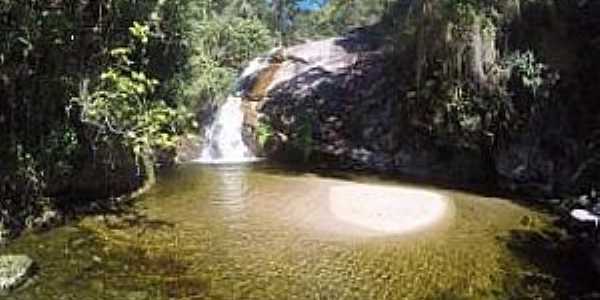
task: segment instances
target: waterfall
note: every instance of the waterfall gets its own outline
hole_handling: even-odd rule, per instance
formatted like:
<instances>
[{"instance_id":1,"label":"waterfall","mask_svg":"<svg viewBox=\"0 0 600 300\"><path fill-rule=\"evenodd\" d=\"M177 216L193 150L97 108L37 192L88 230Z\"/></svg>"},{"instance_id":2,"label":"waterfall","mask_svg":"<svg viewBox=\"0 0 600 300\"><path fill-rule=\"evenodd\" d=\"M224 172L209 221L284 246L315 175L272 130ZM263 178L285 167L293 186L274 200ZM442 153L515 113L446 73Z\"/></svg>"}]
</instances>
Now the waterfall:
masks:
<instances>
[{"instance_id":1,"label":"waterfall","mask_svg":"<svg viewBox=\"0 0 600 300\"><path fill-rule=\"evenodd\" d=\"M232 163L254 161L257 159L252 152L243 141L242 137L243 121L243 113L241 109L241 97L229 96L224 103L218 110L214 122L210 124L205 133L205 143L200 157L197 161L205 163Z\"/></svg>"},{"instance_id":2,"label":"waterfall","mask_svg":"<svg viewBox=\"0 0 600 300\"><path fill-rule=\"evenodd\" d=\"M259 160L244 142L242 136L244 116L241 106L242 102L241 94L253 77L261 70L269 66L269 59L270 55L265 55L252 60L244 70L236 81L235 86L235 92L226 98L226 100L218 110L213 122L205 129L204 144L200 157L194 161L204 163L219 164L253 162Z\"/></svg>"}]
</instances>

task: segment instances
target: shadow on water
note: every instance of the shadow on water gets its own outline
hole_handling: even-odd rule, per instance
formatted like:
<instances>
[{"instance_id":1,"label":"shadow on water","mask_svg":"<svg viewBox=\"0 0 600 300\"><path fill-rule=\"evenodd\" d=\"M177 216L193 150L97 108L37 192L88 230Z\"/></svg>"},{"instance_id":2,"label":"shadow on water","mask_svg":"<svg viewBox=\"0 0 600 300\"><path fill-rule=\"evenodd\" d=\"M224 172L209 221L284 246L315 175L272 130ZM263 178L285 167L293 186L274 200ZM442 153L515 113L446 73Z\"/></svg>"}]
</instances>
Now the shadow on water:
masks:
<instances>
[{"instance_id":1,"label":"shadow on water","mask_svg":"<svg viewBox=\"0 0 600 300\"><path fill-rule=\"evenodd\" d=\"M506 292L510 295L509 299L600 299L600 275L593 267L588 253L591 245L568 235L558 228L564 228L563 219L555 218L553 226L548 229L538 230L527 229L519 230L512 230L505 236L497 236L498 241L505 245L508 250L520 264L532 267L536 272L529 270L507 275L506 290L497 295L502 299L506 299ZM497 185L483 182L475 183L445 179L419 178L409 177L391 173L383 174L370 171L362 171L334 170L320 167L301 165L277 165L272 163L255 166L261 171L269 174L284 175L315 175L320 177L354 181L371 180L403 184L415 185L459 191L482 196L506 199L539 212L549 213L552 209L535 198L508 192L501 190ZM440 299L462 299L449 290L438 295Z\"/></svg>"},{"instance_id":2,"label":"shadow on water","mask_svg":"<svg viewBox=\"0 0 600 300\"><path fill-rule=\"evenodd\" d=\"M96 260L102 263L81 272L88 278L80 282L85 285L91 283L92 287L83 287L87 290L97 290L103 292L107 298L122 297L121 292L131 298L137 295L141 299L191 299L202 298L208 288L208 284L201 277L189 275L191 264L180 244L180 235L175 228L175 224L142 216L137 216L132 219L124 218L118 218L109 222L104 222L104 226L93 225L89 229L95 238L86 241L92 244L83 246L88 249L101 249Z\"/></svg>"},{"instance_id":3,"label":"shadow on water","mask_svg":"<svg viewBox=\"0 0 600 300\"><path fill-rule=\"evenodd\" d=\"M328 164L322 165L264 162L253 167L265 173L280 175L294 175L299 176L311 174L321 177L353 181L362 180L373 180L401 184L405 184L459 191L460 191L484 197L501 198L513 201L519 204L524 204L531 208L544 211L546 207L539 202L540 198L519 193L511 192L501 188L496 183L489 180L466 180L462 178L454 178L443 174L439 174L428 176L416 176L404 175L398 172L383 172L371 170L352 170L332 167Z\"/></svg>"},{"instance_id":4,"label":"shadow on water","mask_svg":"<svg viewBox=\"0 0 600 300\"><path fill-rule=\"evenodd\" d=\"M69 226L48 233L51 238L44 234L24 236L12 251L27 252L39 265L34 284L26 289L15 291L8 299L116 299L202 299L209 287L208 282L202 276L191 276L189 272L195 272L189 257L180 244L181 237L174 224L140 215L133 215L118 217L111 215L102 215L93 219L87 218L75 227Z\"/></svg>"},{"instance_id":5,"label":"shadow on water","mask_svg":"<svg viewBox=\"0 0 600 300\"><path fill-rule=\"evenodd\" d=\"M515 258L519 260L526 265L530 265L538 272L524 271L514 275L513 279L519 289L513 290L513 298L518 299L600 299L600 278L598 273L591 267L590 260L586 253L586 245L572 238L566 236L563 232L547 230L538 231L532 230L511 230L508 236L499 238L501 242L504 242Z\"/></svg>"}]
</instances>

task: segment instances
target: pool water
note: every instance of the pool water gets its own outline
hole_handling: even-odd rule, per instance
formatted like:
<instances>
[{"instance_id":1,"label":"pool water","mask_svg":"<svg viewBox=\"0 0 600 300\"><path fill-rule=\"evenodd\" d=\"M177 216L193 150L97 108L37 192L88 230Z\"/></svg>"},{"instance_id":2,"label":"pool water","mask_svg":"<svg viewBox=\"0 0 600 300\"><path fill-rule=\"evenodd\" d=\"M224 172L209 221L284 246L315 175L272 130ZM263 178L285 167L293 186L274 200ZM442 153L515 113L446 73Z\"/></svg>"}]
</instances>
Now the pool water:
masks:
<instances>
[{"instance_id":1,"label":"pool water","mask_svg":"<svg viewBox=\"0 0 600 300\"><path fill-rule=\"evenodd\" d=\"M227 166L190 164L180 166L159 178L157 185L137 201L134 209L122 212L121 216L91 216L49 232L25 235L1 252L27 254L39 263L37 275L29 285L12 293L8 299L376 299L556 299L588 294L597 281L582 271L585 263L569 243L562 242L562 232L552 225L552 217L522 205L518 201L489 197L458 191L362 177L349 180L326 178L322 175L293 172L267 165L231 165ZM443 196L448 202L448 212L437 223L406 233L380 232L329 218L326 199L332 188L339 185L359 187L367 183L371 186L406 187ZM397 201L416 201L420 199L400 199Z\"/></svg>"}]
</instances>

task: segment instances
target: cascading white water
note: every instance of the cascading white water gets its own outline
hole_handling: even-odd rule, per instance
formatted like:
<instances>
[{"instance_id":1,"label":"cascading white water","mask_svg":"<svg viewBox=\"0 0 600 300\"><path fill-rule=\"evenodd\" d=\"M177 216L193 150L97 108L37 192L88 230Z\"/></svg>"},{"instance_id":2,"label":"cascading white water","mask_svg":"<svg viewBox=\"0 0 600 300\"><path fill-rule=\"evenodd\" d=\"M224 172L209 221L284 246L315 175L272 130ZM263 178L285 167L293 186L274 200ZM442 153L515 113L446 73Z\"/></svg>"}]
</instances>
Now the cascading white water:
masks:
<instances>
[{"instance_id":1,"label":"cascading white water","mask_svg":"<svg viewBox=\"0 0 600 300\"><path fill-rule=\"evenodd\" d=\"M208 128L205 134L205 143L200 157L197 161L205 163L232 163L254 161L257 159L242 139L243 115L241 108L241 97L229 96L217 112L214 122Z\"/></svg>"},{"instance_id":2,"label":"cascading white water","mask_svg":"<svg viewBox=\"0 0 600 300\"><path fill-rule=\"evenodd\" d=\"M204 163L218 164L251 162L259 160L244 142L242 137L243 123L244 115L241 108L242 100L240 96L242 87L241 83L245 81L250 77L269 65L268 55L259 57L251 61L247 67L245 68L236 82L236 87L234 95L229 95L223 105L218 109L213 123L208 126L205 132L205 142L200 157L194 161Z\"/></svg>"}]
</instances>

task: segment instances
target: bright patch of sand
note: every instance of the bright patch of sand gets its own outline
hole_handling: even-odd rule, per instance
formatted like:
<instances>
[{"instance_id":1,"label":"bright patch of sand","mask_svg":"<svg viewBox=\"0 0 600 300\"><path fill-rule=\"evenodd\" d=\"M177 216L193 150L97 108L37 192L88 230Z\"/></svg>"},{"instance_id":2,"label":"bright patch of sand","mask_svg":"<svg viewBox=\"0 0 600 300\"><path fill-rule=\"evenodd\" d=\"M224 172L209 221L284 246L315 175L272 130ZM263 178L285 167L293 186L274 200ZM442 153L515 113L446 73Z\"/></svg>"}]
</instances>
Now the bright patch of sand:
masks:
<instances>
[{"instance_id":1,"label":"bright patch of sand","mask_svg":"<svg viewBox=\"0 0 600 300\"><path fill-rule=\"evenodd\" d=\"M365 229L385 234L397 234L411 232L434 224L443 219L449 209L448 200L442 195L422 190L403 187L392 187L354 183L333 186L329 187L329 210L336 220Z\"/></svg>"}]
</instances>

